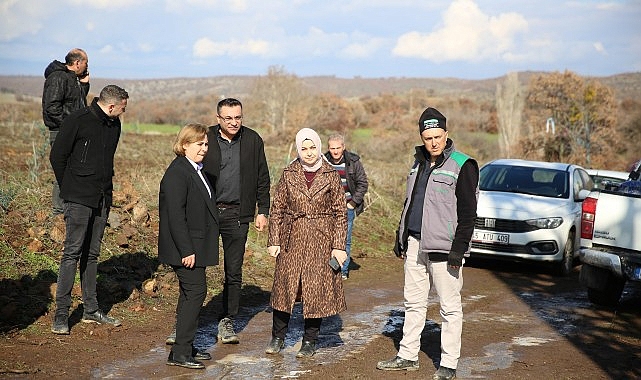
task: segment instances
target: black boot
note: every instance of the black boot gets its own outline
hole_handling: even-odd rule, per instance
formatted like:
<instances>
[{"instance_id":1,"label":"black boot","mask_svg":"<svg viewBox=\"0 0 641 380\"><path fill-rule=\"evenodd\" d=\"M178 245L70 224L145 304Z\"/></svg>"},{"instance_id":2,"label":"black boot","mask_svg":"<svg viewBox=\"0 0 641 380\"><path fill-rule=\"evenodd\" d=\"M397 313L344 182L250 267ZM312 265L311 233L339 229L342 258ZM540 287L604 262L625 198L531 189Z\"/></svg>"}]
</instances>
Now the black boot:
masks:
<instances>
[{"instance_id":1,"label":"black boot","mask_svg":"<svg viewBox=\"0 0 641 380\"><path fill-rule=\"evenodd\" d=\"M315 353L315 342L313 341L303 341L302 344L301 348L297 354L296 357L301 358L310 357L314 355Z\"/></svg>"},{"instance_id":2,"label":"black boot","mask_svg":"<svg viewBox=\"0 0 641 380\"><path fill-rule=\"evenodd\" d=\"M276 337L272 337L271 341L270 342L265 351L268 354L275 354L279 353L284 346L284 340L280 338Z\"/></svg>"}]
</instances>

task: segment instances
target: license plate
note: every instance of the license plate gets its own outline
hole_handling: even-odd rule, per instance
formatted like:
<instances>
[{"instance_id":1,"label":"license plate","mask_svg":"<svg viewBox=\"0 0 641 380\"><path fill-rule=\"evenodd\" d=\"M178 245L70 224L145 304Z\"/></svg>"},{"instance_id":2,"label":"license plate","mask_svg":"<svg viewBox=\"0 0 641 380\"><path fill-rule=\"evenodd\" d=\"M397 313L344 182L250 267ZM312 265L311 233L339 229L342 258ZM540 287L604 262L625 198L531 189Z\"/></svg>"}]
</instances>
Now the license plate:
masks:
<instances>
[{"instance_id":1,"label":"license plate","mask_svg":"<svg viewBox=\"0 0 641 380\"><path fill-rule=\"evenodd\" d=\"M490 232L474 231L472 239L473 241L478 242L497 244L509 244L509 235L507 234L494 233Z\"/></svg>"}]
</instances>

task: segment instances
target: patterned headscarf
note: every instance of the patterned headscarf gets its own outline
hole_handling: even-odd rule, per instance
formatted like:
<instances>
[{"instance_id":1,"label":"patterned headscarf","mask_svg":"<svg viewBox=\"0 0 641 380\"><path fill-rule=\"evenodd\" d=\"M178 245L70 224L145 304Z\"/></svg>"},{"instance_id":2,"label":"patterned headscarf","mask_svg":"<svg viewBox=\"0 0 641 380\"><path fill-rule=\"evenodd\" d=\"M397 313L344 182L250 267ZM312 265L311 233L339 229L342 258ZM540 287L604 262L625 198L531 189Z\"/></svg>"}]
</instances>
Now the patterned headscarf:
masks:
<instances>
[{"instance_id":1,"label":"patterned headscarf","mask_svg":"<svg viewBox=\"0 0 641 380\"><path fill-rule=\"evenodd\" d=\"M321 141L320 137L313 129L307 128L301 128L296 135L296 144L299 160L303 167L304 171L311 172L315 172L321 167L322 163L322 157L324 156L321 152ZM318 157L317 162L310 166L304 163L303 159L300 159L301 155L302 144L304 140L311 140L317 148L318 152Z\"/></svg>"}]
</instances>

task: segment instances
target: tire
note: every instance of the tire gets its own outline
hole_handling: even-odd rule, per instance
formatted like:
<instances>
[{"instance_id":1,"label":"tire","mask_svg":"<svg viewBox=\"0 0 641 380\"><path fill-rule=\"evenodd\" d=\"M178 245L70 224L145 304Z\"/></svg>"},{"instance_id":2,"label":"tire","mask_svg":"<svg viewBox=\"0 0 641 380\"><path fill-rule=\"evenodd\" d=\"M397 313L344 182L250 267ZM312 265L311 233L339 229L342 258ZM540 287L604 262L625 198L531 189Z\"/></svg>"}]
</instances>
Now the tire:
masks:
<instances>
[{"instance_id":1,"label":"tire","mask_svg":"<svg viewBox=\"0 0 641 380\"><path fill-rule=\"evenodd\" d=\"M608 307L613 307L617 305L624 289L625 279L619 278L611 274L610 274L605 286L601 289L593 288L588 287L588 298L590 302L596 305Z\"/></svg>"},{"instance_id":2,"label":"tire","mask_svg":"<svg viewBox=\"0 0 641 380\"><path fill-rule=\"evenodd\" d=\"M557 265L556 271L558 275L564 277L569 276L573 269L574 265L574 251L575 233L574 231L570 231L564 247L562 260Z\"/></svg>"}]
</instances>

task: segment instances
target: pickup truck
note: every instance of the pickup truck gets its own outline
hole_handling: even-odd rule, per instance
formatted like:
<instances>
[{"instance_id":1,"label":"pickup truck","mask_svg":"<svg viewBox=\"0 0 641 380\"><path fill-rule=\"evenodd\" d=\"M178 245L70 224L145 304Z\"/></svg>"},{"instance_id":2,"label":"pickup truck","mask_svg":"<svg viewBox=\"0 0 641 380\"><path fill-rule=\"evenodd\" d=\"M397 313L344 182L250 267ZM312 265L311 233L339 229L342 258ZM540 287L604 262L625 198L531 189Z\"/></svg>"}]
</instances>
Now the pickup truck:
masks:
<instances>
[{"instance_id":1,"label":"pickup truck","mask_svg":"<svg viewBox=\"0 0 641 380\"><path fill-rule=\"evenodd\" d=\"M615 306L620 300L626 281L641 281L641 195L615 188L615 189L593 190L582 203L581 232L579 255L582 264L579 279L582 284L587 287L588 299L594 304L604 306ZM641 188L641 183L633 182L634 187Z\"/></svg>"}]
</instances>

